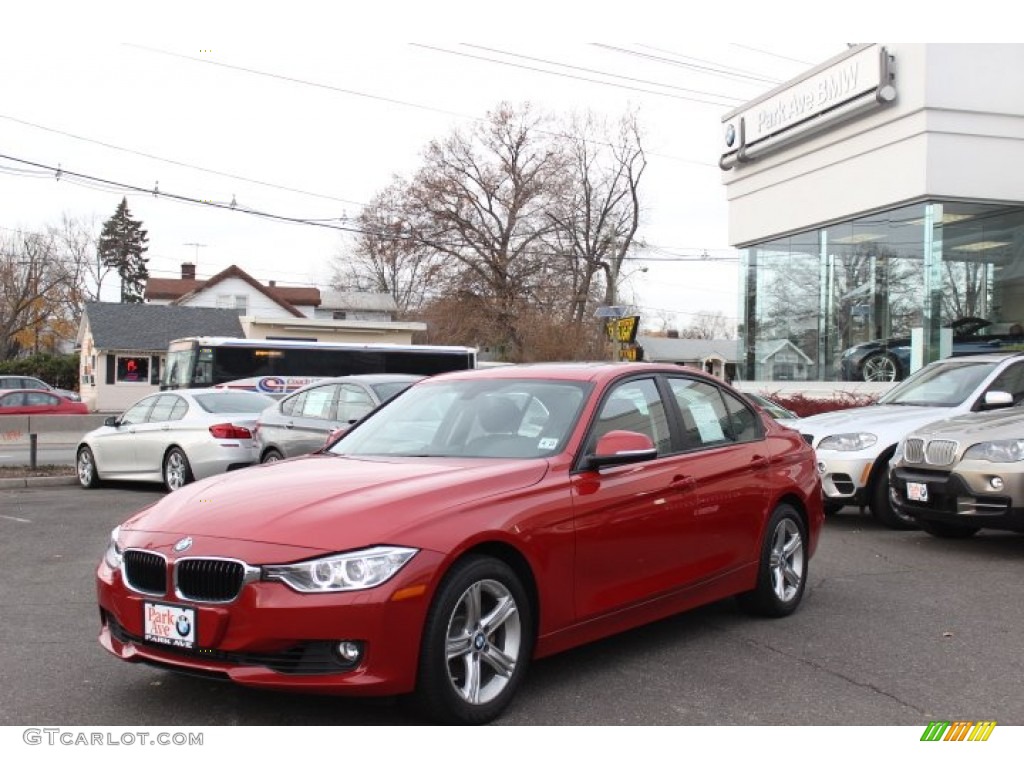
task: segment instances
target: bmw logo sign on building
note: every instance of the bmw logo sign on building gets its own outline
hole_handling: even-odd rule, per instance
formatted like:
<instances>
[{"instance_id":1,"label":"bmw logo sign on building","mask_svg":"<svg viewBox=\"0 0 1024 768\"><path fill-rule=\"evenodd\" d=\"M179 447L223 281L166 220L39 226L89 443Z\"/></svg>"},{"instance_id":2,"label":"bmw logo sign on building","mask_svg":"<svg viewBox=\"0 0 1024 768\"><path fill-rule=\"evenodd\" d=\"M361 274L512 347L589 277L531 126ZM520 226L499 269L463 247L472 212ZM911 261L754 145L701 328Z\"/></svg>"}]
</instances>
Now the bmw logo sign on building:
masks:
<instances>
[{"instance_id":1,"label":"bmw logo sign on building","mask_svg":"<svg viewBox=\"0 0 1024 768\"><path fill-rule=\"evenodd\" d=\"M731 123L726 126L725 131L725 141L727 146L731 148L734 144L736 139L736 130L734 124Z\"/></svg>"}]
</instances>

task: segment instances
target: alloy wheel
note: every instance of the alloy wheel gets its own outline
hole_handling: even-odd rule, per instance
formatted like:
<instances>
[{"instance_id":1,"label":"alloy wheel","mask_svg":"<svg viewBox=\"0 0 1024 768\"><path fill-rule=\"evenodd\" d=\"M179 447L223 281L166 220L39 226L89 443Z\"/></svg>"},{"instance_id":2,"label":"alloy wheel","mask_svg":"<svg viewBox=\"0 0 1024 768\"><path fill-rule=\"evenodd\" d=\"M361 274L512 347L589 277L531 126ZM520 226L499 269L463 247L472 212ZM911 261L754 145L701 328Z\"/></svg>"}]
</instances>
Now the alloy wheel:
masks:
<instances>
[{"instance_id":1,"label":"alloy wheel","mask_svg":"<svg viewBox=\"0 0 1024 768\"><path fill-rule=\"evenodd\" d=\"M509 683L517 666L523 643L522 624L517 604L510 590L499 581L487 579L473 583L460 597L449 620L446 638L446 657L449 681L460 698L470 704L486 704L499 696Z\"/></svg>"}]
</instances>

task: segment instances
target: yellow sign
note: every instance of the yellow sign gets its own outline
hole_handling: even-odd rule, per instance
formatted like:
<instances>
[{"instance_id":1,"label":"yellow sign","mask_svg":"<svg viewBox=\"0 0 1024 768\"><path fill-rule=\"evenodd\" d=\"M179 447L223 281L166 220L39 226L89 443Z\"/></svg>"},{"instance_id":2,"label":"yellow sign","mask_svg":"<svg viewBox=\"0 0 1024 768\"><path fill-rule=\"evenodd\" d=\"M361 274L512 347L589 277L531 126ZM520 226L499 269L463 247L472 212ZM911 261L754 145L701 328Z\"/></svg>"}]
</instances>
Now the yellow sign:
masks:
<instances>
[{"instance_id":1,"label":"yellow sign","mask_svg":"<svg viewBox=\"0 0 1024 768\"><path fill-rule=\"evenodd\" d=\"M623 343L631 343L635 342L639 324L640 316L630 316L611 320L606 323L606 331L610 341Z\"/></svg>"}]
</instances>

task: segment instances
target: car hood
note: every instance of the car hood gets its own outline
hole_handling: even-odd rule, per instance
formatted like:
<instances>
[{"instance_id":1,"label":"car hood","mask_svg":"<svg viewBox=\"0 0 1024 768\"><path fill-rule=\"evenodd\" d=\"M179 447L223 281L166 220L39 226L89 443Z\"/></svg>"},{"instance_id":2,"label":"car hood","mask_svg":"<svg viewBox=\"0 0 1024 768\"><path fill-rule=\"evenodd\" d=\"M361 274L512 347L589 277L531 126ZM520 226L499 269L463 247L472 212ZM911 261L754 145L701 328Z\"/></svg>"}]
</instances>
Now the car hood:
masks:
<instances>
[{"instance_id":1,"label":"car hood","mask_svg":"<svg viewBox=\"0 0 1024 768\"><path fill-rule=\"evenodd\" d=\"M884 436L895 435L900 438L909 430L928 423L949 418L953 414L950 408L944 407L886 405L872 405L863 407L840 410L803 418L796 421L791 426L803 434L811 434L816 440L825 436L849 432L869 432Z\"/></svg>"},{"instance_id":2,"label":"car hood","mask_svg":"<svg viewBox=\"0 0 1024 768\"><path fill-rule=\"evenodd\" d=\"M548 464L542 459L498 461L439 458L352 458L328 455L314 455L283 462L277 462L210 478L177 490L129 520L122 529L197 536L205 536L317 548L329 552L373 544L402 543L400 535L424 521L452 509L538 483L546 473Z\"/></svg>"},{"instance_id":3,"label":"car hood","mask_svg":"<svg viewBox=\"0 0 1024 768\"><path fill-rule=\"evenodd\" d=\"M943 438L957 440L963 443L972 442L1018 439L1024 438L1024 408L1012 408L993 412L965 414L916 429L912 436L927 439Z\"/></svg>"}]
</instances>

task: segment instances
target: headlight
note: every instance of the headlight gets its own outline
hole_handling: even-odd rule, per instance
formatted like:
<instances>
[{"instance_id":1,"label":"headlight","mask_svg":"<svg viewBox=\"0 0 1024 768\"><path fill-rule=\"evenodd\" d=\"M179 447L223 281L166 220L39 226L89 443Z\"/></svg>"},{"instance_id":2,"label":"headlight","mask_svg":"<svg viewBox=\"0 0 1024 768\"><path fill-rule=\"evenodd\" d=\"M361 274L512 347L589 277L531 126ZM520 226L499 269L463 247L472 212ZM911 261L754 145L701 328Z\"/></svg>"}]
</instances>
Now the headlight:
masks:
<instances>
[{"instance_id":1,"label":"headlight","mask_svg":"<svg viewBox=\"0 0 1024 768\"><path fill-rule=\"evenodd\" d=\"M1024 440L1007 440L981 443L971 446L963 455L963 460L970 459L982 460L997 463L1006 463L1024 461Z\"/></svg>"},{"instance_id":2,"label":"headlight","mask_svg":"<svg viewBox=\"0 0 1024 768\"><path fill-rule=\"evenodd\" d=\"M826 436L817 447L820 450L851 451L859 451L873 446L877 443L877 439L876 435L869 433L848 433Z\"/></svg>"},{"instance_id":3,"label":"headlight","mask_svg":"<svg viewBox=\"0 0 1024 768\"><path fill-rule=\"evenodd\" d=\"M263 566L264 579L279 580L298 591L314 593L358 590L376 587L390 579L417 553L417 549L394 547L377 547L349 553L334 555L294 564Z\"/></svg>"},{"instance_id":4,"label":"headlight","mask_svg":"<svg viewBox=\"0 0 1024 768\"><path fill-rule=\"evenodd\" d=\"M116 526L111 532L107 549L104 555L104 561L111 569L116 570L120 569L123 560L122 551L118 542L120 531L120 526Z\"/></svg>"}]
</instances>

